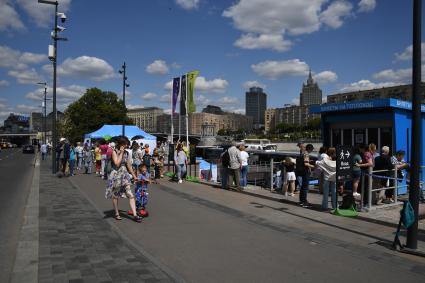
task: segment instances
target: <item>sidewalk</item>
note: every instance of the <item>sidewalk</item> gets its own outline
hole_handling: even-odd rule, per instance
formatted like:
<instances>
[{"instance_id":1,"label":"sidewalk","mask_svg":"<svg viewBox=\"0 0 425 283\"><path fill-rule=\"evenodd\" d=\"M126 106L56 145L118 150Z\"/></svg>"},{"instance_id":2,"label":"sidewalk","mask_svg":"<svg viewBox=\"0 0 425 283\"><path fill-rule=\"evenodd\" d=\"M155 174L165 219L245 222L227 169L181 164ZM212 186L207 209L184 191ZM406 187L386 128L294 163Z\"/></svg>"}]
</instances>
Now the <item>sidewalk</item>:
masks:
<instances>
[{"instance_id":1,"label":"sidewalk","mask_svg":"<svg viewBox=\"0 0 425 283\"><path fill-rule=\"evenodd\" d=\"M357 219L396 227L400 217L400 211L402 207L401 202L400 205L396 205L384 208L380 208L368 212L360 211ZM299 196L297 193L294 197L285 196L281 193L276 191L272 192L268 189L263 188L259 186L248 185L246 189L241 193L266 199L294 205L298 205L299 200ZM313 206L313 210L321 210L322 196L316 189L310 189L308 196L308 200ZM419 229L425 230L425 204L420 204ZM214 183L203 181L199 183L206 185L216 187L220 187L220 183ZM331 209L331 198L329 195L329 206ZM342 197L339 197L339 201L342 201Z\"/></svg>"},{"instance_id":2,"label":"sidewalk","mask_svg":"<svg viewBox=\"0 0 425 283\"><path fill-rule=\"evenodd\" d=\"M52 175L47 163L43 162L40 169L40 205L39 210L40 214L39 227L39 272L38 276L39 282L174 282L174 280L118 234L108 222L90 203L65 177L61 179Z\"/></svg>"}]
</instances>

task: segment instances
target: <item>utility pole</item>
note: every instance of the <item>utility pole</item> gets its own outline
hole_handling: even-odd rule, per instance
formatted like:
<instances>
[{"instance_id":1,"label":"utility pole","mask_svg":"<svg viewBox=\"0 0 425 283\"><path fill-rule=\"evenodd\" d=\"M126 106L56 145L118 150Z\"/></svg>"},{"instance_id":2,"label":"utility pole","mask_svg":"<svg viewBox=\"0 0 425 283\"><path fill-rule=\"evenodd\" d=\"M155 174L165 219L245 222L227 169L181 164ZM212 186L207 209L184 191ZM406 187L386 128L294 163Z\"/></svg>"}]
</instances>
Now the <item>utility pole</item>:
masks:
<instances>
[{"instance_id":1,"label":"utility pole","mask_svg":"<svg viewBox=\"0 0 425 283\"><path fill-rule=\"evenodd\" d=\"M126 72L126 63L124 62L121 69L120 68L119 73L123 75L123 103L125 111L125 113L122 128L122 136L125 136L125 131L126 117L127 119L126 112L127 112L126 109L125 94L126 88L130 86L126 81L127 81Z\"/></svg>"},{"instance_id":2,"label":"utility pole","mask_svg":"<svg viewBox=\"0 0 425 283\"><path fill-rule=\"evenodd\" d=\"M58 31L63 31L66 29L58 25L58 16L61 16L62 23L64 23L66 19L65 13L58 13L58 5L59 5L58 1L38 0L38 3L53 5L55 6L54 25L53 30L51 34L54 43L53 48L53 53L54 54L49 54L49 59L52 61L53 65L53 99L52 97L53 102L52 133L52 173L56 175L57 169L56 157L57 135L57 118L56 99L57 77L57 41L60 40L65 41L68 39L64 38L58 37ZM49 53L50 53L50 45L49 47Z\"/></svg>"},{"instance_id":3,"label":"utility pole","mask_svg":"<svg viewBox=\"0 0 425 283\"><path fill-rule=\"evenodd\" d=\"M420 167L422 130L421 109L421 93L420 89L421 83L421 24L422 0L413 0L413 55L412 62L413 66L412 71L412 136L412 147L410 176L409 195L409 201L413 208L415 213L415 222L407 229L407 242L406 247L413 250L417 250L418 232L418 222L420 183Z\"/></svg>"}]
</instances>

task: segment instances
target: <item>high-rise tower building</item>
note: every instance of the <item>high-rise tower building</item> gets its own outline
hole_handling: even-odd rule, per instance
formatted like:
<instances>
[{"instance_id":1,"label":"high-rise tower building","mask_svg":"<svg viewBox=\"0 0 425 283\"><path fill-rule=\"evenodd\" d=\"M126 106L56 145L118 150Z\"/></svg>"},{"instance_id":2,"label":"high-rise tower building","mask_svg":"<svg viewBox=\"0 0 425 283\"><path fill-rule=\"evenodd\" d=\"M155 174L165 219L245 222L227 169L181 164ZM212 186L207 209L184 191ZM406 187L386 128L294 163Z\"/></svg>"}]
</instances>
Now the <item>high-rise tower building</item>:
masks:
<instances>
[{"instance_id":1,"label":"high-rise tower building","mask_svg":"<svg viewBox=\"0 0 425 283\"><path fill-rule=\"evenodd\" d=\"M249 116L253 118L254 128L258 129L265 126L265 113L267 106L267 95L262 88L258 87L251 87L247 93L246 91L246 116Z\"/></svg>"},{"instance_id":2,"label":"high-rise tower building","mask_svg":"<svg viewBox=\"0 0 425 283\"><path fill-rule=\"evenodd\" d=\"M321 104L322 102L322 91L319 87L317 83L313 81L312 75L310 69L309 76L306 83L303 83L302 91L300 94L300 106L305 106L317 104Z\"/></svg>"}]
</instances>

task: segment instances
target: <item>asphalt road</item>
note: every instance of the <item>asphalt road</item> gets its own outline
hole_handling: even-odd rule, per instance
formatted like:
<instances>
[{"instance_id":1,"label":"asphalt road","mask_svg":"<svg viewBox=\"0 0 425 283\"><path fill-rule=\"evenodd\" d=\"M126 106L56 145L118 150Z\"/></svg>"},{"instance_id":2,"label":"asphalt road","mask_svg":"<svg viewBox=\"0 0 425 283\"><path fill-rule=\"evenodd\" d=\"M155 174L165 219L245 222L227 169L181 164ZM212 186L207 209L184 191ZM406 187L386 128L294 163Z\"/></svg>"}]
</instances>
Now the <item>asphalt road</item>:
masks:
<instances>
[{"instance_id":1,"label":"asphalt road","mask_svg":"<svg viewBox=\"0 0 425 283\"><path fill-rule=\"evenodd\" d=\"M23 154L20 148L3 149L0 154L0 195L1 200L0 221L1 225L0 234L0 282L8 282L14 263L16 246L19 239L20 230L23 220L24 209L28 195L34 170L34 154Z\"/></svg>"},{"instance_id":2,"label":"asphalt road","mask_svg":"<svg viewBox=\"0 0 425 283\"><path fill-rule=\"evenodd\" d=\"M151 185L150 190L149 216L140 225L127 219L118 222L111 218L111 202L104 199L104 182L93 175L78 175L70 179L81 191L105 216L106 221L111 221L132 241L189 282L386 282L423 282L425 271L425 260L401 256L376 243L387 240L379 236L392 231L369 223L353 222L351 229L339 226L338 221L345 221L338 217L333 224L331 215L323 214L317 218L310 217L308 210L292 206L264 200L253 197L191 184L178 184ZM123 212L128 209L128 200L120 200L120 206ZM356 232L356 225L360 229L365 224L367 233Z\"/></svg>"}]
</instances>

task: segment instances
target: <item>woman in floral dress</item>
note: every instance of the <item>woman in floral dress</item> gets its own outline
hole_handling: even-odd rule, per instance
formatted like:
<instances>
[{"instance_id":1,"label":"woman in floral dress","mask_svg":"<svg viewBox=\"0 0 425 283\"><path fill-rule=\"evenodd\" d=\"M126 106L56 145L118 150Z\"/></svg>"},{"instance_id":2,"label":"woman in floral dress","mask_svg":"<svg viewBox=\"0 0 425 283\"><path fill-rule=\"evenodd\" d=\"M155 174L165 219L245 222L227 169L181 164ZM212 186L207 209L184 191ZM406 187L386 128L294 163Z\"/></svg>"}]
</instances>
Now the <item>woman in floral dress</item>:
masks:
<instances>
[{"instance_id":1,"label":"woman in floral dress","mask_svg":"<svg viewBox=\"0 0 425 283\"><path fill-rule=\"evenodd\" d=\"M115 219L120 220L122 219L119 213L118 206L118 198L128 198L130 206L134 216L134 220L137 222L141 222L142 218L137 215L135 204L135 198L133 193L131 189L131 176L133 176L134 180L138 180L132 168L132 165L127 151L125 150L128 142L126 138L120 137L118 141L116 148L112 153L112 170L109 176L105 196L107 198L112 199L113 206L115 211Z\"/></svg>"}]
</instances>

